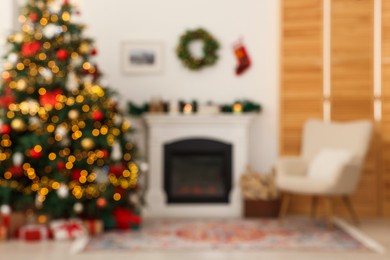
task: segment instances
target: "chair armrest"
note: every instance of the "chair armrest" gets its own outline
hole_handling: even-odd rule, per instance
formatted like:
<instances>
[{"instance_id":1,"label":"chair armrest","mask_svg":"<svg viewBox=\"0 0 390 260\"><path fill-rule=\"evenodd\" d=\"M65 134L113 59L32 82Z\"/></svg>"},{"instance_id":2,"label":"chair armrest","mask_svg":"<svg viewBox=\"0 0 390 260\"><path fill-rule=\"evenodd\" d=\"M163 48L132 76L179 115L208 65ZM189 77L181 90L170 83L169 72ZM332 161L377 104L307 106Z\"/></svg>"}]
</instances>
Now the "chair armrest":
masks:
<instances>
[{"instance_id":1,"label":"chair armrest","mask_svg":"<svg viewBox=\"0 0 390 260\"><path fill-rule=\"evenodd\" d=\"M276 165L276 175L279 176L305 176L307 171L308 166L304 159L300 157L294 157L291 156L287 157L281 157L278 161Z\"/></svg>"},{"instance_id":2,"label":"chair armrest","mask_svg":"<svg viewBox=\"0 0 390 260\"><path fill-rule=\"evenodd\" d=\"M333 189L334 193L337 193L345 195L349 195L355 191L360 180L361 175L362 171L362 165L354 163L348 163L340 173L335 180Z\"/></svg>"}]
</instances>

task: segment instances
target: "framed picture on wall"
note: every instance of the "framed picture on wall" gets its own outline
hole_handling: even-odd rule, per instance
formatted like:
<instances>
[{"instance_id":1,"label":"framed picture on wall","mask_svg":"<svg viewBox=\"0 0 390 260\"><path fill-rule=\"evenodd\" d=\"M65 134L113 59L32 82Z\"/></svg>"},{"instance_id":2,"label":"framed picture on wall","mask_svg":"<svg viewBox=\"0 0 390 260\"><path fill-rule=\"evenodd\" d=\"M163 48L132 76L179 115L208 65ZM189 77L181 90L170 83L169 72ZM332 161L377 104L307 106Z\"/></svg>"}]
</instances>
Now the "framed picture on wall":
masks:
<instances>
[{"instance_id":1,"label":"framed picture on wall","mask_svg":"<svg viewBox=\"0 0 390 260\"><path fill-rule=\"evenodd\" d=\"M129 74L148 74L161 73L163 64L163 45L158 42L124 42L122 48L122 68L124 73Z\"/></svg>"}]
</instances>

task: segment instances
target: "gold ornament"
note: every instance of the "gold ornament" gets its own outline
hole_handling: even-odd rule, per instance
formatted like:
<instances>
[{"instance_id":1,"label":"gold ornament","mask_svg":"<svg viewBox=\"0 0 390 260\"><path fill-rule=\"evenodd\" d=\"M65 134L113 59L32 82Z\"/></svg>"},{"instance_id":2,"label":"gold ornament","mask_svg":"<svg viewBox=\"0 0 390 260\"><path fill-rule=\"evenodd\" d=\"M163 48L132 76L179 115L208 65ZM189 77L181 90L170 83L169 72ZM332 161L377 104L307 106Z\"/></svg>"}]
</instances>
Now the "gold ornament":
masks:
<instances>
[{"instance_id":1,"label":"gold ornament","mask_svg":"<svg viewBox=\"0 0 390 260\"><path fill-rule=\"evenodd\" d=\"M16 85L16 89L20 91L24 91L25 90L27 86L27 82L23 79L21 79L17 81Z\"/></svg>"},{"instance_id":2,"label":"gold ornament","mask_svg":"<svg viewBox=\"0 0 390 260\"><path fill-rule=\"evenodd\" d=\"M90 50L90 44L86 43L88 42L85 42L81 43L81 44L79 48L79 51L83 54L89 54Z\"/></svg>"},{"instance_id":3,"label":"gold ornament","mask_svg":"<svg viewBox=\"0 0 390 260\"><path fill-rule=\"evenodd\" d=\"M20 132L24 131L26 129L26 125L24 121L22 119L18 118L17 118L13 120L12 119L11 125L12 129L16 130L14 131Z\"/></svg>"},{"instance_id":4,"label":"gold ornament","mask_svg":"<svg viewBox=\"0 0 390 260\"><path fill-rule=\"evenodd\" d=\"M79 112L77 110L73 109L69 111L68 116L70 119L74 120L78 118L79 116Z\"/></svg>"},{"instance_id":5,"label":"gold ornament","mask_svg":"<svg viewBox=\"0 0 390 260\"><path fill-rule=\"evenodd\" d=\"M94 147L94 143L92 139L90 138L85 138L81 141L81 145L84 149L89 150L93 148Z\"/></svg>"}]
</instances>

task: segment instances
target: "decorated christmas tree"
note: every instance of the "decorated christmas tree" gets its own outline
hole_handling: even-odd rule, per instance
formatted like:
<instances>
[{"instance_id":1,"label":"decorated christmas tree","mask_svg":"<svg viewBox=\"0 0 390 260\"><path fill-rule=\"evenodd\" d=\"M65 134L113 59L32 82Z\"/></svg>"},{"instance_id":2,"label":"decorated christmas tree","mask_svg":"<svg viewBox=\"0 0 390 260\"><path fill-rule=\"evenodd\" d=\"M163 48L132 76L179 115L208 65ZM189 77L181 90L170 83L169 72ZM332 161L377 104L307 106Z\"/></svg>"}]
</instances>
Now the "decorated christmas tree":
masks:
<instances>
[{"instance_id":1,"label":"decorated christmas tree","mask_svg":"<svg viewBox=\"0 0 390 260\"><path fill-rule=\"evenodd\" d=\"M137 185L138 168L135 162L135 147L130 139L130 125L124 118L118 109L115 94L99 83L101 74L93 59L97 52L92 39L83 36L84 26L75 21L79 13L73 4L66 0L27 0L18 19L21 24L21 30L9 36L7 40L7 50L1 77L0 100L1 111L0 120L0 204L9 206L14 210L24 210L28 209L48 214L54 218L75 217L104 218L109 220L119 210L132 210L137 202Z\"/></svg>"}]
</instances>

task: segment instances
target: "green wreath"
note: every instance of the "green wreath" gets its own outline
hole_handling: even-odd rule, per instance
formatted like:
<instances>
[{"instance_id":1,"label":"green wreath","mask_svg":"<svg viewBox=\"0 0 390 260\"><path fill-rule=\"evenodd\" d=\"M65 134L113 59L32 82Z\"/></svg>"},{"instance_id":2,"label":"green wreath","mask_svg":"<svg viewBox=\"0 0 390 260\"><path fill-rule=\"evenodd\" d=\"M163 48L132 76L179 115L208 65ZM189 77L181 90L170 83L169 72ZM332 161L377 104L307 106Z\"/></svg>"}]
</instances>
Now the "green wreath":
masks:
<instances>
[{"instance_id":1,"label":"green wreath","mask_svg":"<svg viewBox=\"0 0 390 260\"><path fill-rule=\"evenodd\" d=\"M192 70L199 70L206 66L210 66L216 63L218 59L217 51L219 48L219 43L205 30L201 28L193 31L188 31L180 37L180 41L177 50L177 54L178 58L182 61L183 65ZM199 59L194 57L191 53L189 49L189 45L196 40L200 40L204 42L203 51L203 57Z\"/></svg>"}]
</instances>

